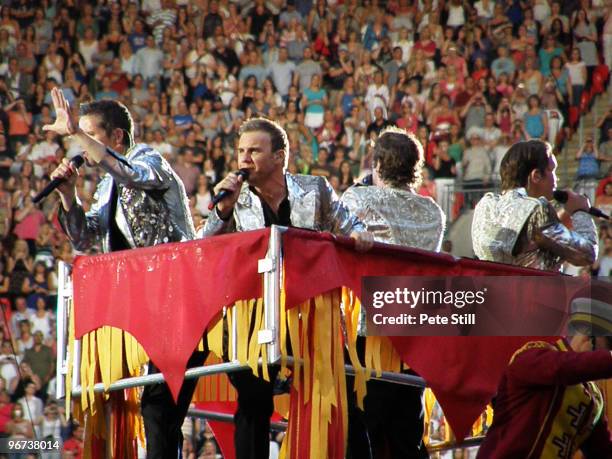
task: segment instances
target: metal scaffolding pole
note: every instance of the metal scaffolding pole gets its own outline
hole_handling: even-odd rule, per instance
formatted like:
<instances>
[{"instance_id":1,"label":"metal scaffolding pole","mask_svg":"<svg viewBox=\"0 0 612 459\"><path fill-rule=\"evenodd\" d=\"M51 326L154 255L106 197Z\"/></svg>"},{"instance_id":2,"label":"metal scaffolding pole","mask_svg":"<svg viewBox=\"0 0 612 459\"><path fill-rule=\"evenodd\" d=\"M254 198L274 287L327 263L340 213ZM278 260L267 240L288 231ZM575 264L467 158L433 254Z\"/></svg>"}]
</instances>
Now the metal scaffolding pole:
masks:
<instances>
[{"instance_id":1,"label":"metal scaffolding pole","mask_svg":"<svg viewBox=\"0 0 612 459\"><path fill-rule=\"evenodd\" d=\"M121 379L109 385L108 389L106 390L103 383L98 383L94 385L94 392L99 393L111 391L121 390L134 387L151 385L163 383L165 380L162 373L155 373L156 374ZM202 376L207 376L222 373L230 373L243 370L250 369L249 365L243 365L238 362L230 362L225 363L196 367L189 369L185 372L185 379L196 379ZM72 396L80 396L82 392L82 386L73 387Z\"/></svg>"},{"instance_id":2,"label":"metal scaffolding pole","mask_svg":"<svg viewBox=\"0 0 612 459\"><path fill-rule=\"evenodd\" d=\"M222 422L233 423L234 421L234 416L231 414L221 413L204 410L194 409L188 409L187 416L195 418L200 418L209 420ZM285 431L287 427L287 422L269 422L272 429L280 431Z\"/></svg>"},{"instance_id":3,"label":"metal scaffolding pole","mask_svg":"<svg viewBox=\"0 0 612 459\"><path fill-rule=\"evenodd\" d=\"M106 391L103 383L98 383L94 385L94 392L99 393L126 389L141 386L153 385L163 383L165 380L162 373L155 373L155 374L121 379L109 385ZM196 367L189 369L185 372L185 379L195 379L203 376L207 376L222 373L230 373L238 371L251 369L249 365L243 365L238 362L227 362L225 363ZM376 376L376 372L372 370L371 378L383 381L400 384L422 387L426 387L426 383L424 379L417 376L405 374L398 374L390 372L382 372L381 376ZM72 389L72 396L80 396L82 392L82 387L78 386ZM350 365L345 365L345 370L348 375L355 375L355 369ZM295 361L292 357L287 357L287 364L291 367ZM260 360L259 365L262 364Z\"/></svg>"}]
</instances>

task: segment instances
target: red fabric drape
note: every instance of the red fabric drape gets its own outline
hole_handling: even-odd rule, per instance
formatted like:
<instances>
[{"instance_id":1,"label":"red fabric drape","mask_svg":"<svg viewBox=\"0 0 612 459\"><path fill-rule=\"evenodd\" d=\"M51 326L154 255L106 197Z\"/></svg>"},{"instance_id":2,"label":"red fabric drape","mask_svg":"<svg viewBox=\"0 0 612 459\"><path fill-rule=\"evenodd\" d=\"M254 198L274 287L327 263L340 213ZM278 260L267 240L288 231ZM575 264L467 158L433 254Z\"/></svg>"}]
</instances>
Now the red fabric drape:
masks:
<instances>
[{"instance_id":1,"label":"red fabric drape","mask_svg":"<svg viewBox=\"0 0 612 459\"><path fill-rule=\"evenodd\" d=\"M238 300L261 297L261 279L257 272L257 260L265 256L269 230L220 236L209 239L95 256L78 258L73 269L76 337L105 325L117 327L130 333L138 340L166 378L174 396L178 394L187 361L207 325L225 306ZM293 307L305 300L340 286L348 286L360 296L362 276L413 276L552 275L543 272L472 260L456 259L452 256L377 244L375 249L367 253L353 252L351 240L313 232L291 229L283 234L287 307ZM497 388L497 383L511 355L528 338L461 337L439 338L418 338L398 337L391 339L405 362L426 379L436 394L457 437L463 438Z\"/></svg>"},{"instance_id":2,"label":"red fabric drape","mask_svg":"<svg viewBox=\"0 0 612 459\"><path fill-rule=\"evenodd\" d=\"M105 325L116 327L131 333L143 347L151 359L164 375L174 397L178 396L187 362L202 336L204 329L225 305L233 304L236 300L262 297L262 283L257 271L257 260L265 256L268 243L269 229L226 235L215 238L79 258L75 262L73 275L75 314L75 333L77 338L88 332Z\"/></svg>"},{"instance_id":3,"label":"red fabric drape","mask_svg":"<svg viewBox=\"0 0 612 459\"><path fill-rule=\"evenodd\" d=\"M286 302L287 307L293 307L318 294L342 286L348 286L360 296L362 276L487 276L553 275L549 273L493 263L464 259L457 259L449 255L377 244L375 250L364 254L351 249L352 241L345 238L336 238L329 234L320 234L291 229L284 234ZM391 337L392 341L403 360L426 380L438 399L453 431L458 439L463 439L469 432L472 425L495 393L502 373L514 351L532 337Z\"/></svg>"}]
</instances>

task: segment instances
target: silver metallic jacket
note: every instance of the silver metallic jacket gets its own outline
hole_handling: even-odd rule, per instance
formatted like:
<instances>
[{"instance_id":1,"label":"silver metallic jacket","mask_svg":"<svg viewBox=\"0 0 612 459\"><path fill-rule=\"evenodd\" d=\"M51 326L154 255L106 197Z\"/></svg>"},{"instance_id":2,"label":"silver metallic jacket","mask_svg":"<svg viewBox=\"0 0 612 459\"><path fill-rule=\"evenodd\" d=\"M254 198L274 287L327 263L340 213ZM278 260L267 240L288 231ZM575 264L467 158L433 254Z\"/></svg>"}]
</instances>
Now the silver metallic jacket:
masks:
<instances>
[{"instance_id":1,"label":"silver metallic jacket","mask_svg":"<svg viewBox=\"0 0 612 459\"><path fill-rule=\"evenodd\" d=\"M373 234L375 241L413 247L434 251L440 251L445 227L445 216L439 205L431 198L421 196L410 191L392 188L384 188L373 186L353 186L346 190L341 199L348 207L351 212L364 222L369 232Z\"/></svg>"},{"instance_id":2,"label":"silver metallic jacket","mask_svg":"<svg viewBox=\"0 0 612 459\"><path fill-rule=\"evenodd\" d=\"M91 210L85 213L78 199L67 213L60 205L59 220L77 250L85 251L100 243L103 252L109 252L112 248L110 237L111 218L115 217L115 223L131 248L145 247L168 242L175 242L194 239L195 232L183 183L160 153L145 144L138 144L130 148L124 158L113 152L108 153L98 165L107 172L97 186ZM117 186L115 216L111 215L113 192L113 185Z\"/></svg>"},{"instance_id":3,"label":"silver metallic jacket","mask_svg":"<svg viewBox=\"0 0 612 459\"><path fill-rule=\"evenodd\" d=\"M328 182L324 177L301 175L296 175L285 173L286 182L290 207L290 218L292 226L319 231L328 231L336 234L349 236L352 231L365 232L365 225L357 218L351 214L345 205L341 202ZM249 189L248 183L244 183L239 196L232 215L227 221L220 219L216 211L211 213L203 229L198 232L198 236L203 238L225 233L258 229L265 227L264 214L260 198Z\"/></svg>"},{"instance_id":4,"label":"silver metallic jacket","mask_svg":"<svg viewBox=\"0 0 612 459\"><path fill-rule=\"evenodd\" d=\"M341 199L348 207L350 211L365 223L368 231L373 234L375 241L380 242L401 245L439 252L443 239L446 219L444 213L438 204L431 198L421 196L410 191L393 188L385 188L374 186L363 186L357 185L347 189ZM358 333L361 337L367 335L365 307L361 307Z\"/></svg>"},{"instance_id":5,"label":"silver metallic jacket","mask_svg":"<svg viewBox=\"0 0 612 459\"><path fill-rule=\"evenodd\" d=\"M554 209L549 201L542 197L538 199L529 197L524 187L506 191L503 195L487 193L476 206L472 226L472 236L474 252L479 259L505 263L544 270L557 271L565 260L578 266L591 265L596 259L598 238L595 225L591 217L583 212L576 212L572 217L573 232L560 222Z\"/></svg>"}]
</instances>

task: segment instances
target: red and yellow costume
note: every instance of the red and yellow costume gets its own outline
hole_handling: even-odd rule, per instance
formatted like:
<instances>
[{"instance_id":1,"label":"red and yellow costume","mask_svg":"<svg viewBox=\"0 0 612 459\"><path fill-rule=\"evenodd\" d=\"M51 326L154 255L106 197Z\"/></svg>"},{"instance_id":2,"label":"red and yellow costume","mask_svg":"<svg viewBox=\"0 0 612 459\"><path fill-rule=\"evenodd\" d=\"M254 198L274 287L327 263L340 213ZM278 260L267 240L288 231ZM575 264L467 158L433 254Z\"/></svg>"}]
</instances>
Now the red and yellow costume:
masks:
<instances>
[{"instance_id":1,"label":"red and yellow costume","mask_svg":"<svg viewBox=\"0 0 612 459\"><path fill-rule=\"evenodd\" d=\"M554 344L543 342L530 342L516 352L502 378L494 407L495 411L493 423L479 451L478 458L495 459L557 459L571 458L578 449L588 458L612 459L612 444L603 410L603 396L593 380L612 377L612 357L609 351L601 350L590 352L573 352L566 341L560 340Z\"/></svg>"}]
</instances>

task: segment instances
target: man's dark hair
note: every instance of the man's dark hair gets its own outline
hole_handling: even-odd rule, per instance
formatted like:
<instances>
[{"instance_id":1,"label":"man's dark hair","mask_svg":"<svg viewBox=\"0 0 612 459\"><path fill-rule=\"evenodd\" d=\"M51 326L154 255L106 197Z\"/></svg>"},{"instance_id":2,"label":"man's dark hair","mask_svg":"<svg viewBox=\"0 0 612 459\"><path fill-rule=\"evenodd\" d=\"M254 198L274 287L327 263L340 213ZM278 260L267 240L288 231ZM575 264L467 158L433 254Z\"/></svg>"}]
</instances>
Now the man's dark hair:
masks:
<instances>
[{"instance_id":1,"label":"man's dark hair","mask_svg":"<svg viewBox=\"0 0 612 459\"><path fill-rule=\"evenodd\" d=\"M259 131L267 133L269 135L271 143L271 150L274 152L281 150L285 152L285 168L287 168L289 151L289 143L287 135L284 129L277 123L269 119L261 117L247 119L241 126L239 130L239 136L247 132L252 132Z\"/></svg>"},{"instance_id":2,"label":"man's dark hair","mask_svg":"<svg viewBox=\"0 0 612 459\"><path fill-rule=\"evenodd\" d=\"M533 170L538 170L540 173L544 174L548 166L551 153L551 148L548 143L538 140L529 140L515 143L510 148L503 158L500 166L501 184L503 191L520 187L526 187L528 182L528 177Z\"/></svg>"},{"instance_id":3,"label":"man's dark hair","mask_svg":"<svg viewBox=\"0 0 612 459\"><path fill-rule=\"evenodd\" d=\"M424 164L424 160L423 147L417 138L406 131L392 127L384 130L375 141L373 152L373 167L378 169L378 175L385 182L393 187L400 188L408 186L416 190L420 184L422 176L422 168Z\"/></svg>"},{"instance_id":4,"label":"man's dark hair","mask_svg":"<svg viewBox=\"0 0 612 459\"><path fill-rule=\"evenodd\" d=\"M123 145L127 147L131 147L133 136L133 121L130 113L126 106L117 101L106 99L87 103L80 105L80 116L91 116L95 115L99 117L100 121L100 127L110 136L113 130L118 128L124 131L123 141Z\"/></svg>"}]
</instances>

